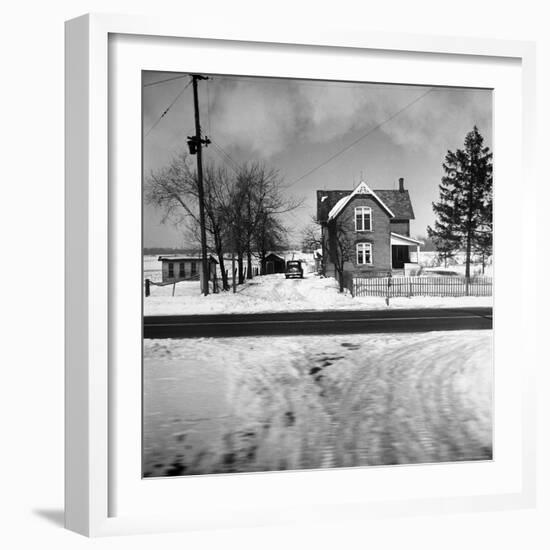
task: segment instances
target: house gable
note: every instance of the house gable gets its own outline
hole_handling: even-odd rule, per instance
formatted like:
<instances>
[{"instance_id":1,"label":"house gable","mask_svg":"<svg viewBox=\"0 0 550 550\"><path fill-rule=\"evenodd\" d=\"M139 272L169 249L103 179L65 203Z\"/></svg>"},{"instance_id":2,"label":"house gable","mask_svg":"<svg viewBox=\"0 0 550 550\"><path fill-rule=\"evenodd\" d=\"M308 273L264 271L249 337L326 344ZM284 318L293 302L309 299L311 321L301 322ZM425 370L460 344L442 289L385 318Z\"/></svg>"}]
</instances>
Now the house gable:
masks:
<instances>
[{"instance_id":1,"label":"house gable","mask_svg":"<svg viewBox=\"0 0 550 550\"><path fill-rule=\"evenodd\" d=\"M408 190L376 189L374 192L379 199L391 210L394 215L394 221L398 220L407 221L415 218ZM340 199L344 198L350 195L354 191L346 190L317 190L317 221L325 224L328 220L328 214Z\"/></svg>"},{"instance_id":2,"label":"house gable","mask_svg":"<svg viewBox=\"0 0 550 550\"><path fill-rule=\"evenodd\" d=\"M351 193L340 198L328 213L328 219L329 221L336 218L346 207L353 198L357 196L369 196L376 200L378 203L386 212L391 218L395 217L391 210L380 198L375 192L370 189L366 183L362 181Z\"/></svg>"}]
</instances>

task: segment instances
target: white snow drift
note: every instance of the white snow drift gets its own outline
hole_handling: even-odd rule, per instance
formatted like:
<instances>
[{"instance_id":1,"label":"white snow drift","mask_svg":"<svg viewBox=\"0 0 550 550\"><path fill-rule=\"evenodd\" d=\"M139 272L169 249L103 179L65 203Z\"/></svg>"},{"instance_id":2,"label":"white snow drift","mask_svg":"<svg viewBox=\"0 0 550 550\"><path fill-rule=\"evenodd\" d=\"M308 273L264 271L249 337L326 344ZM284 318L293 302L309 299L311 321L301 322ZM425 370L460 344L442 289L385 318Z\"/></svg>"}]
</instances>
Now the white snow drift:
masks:
<instances>
[{"instance_id":1,"label":"white snow drift","mask_svg":"<svg viewBox=\"0 0 550 550\"><path fill-rule=\"evenodd\" d=\"M336 279L329 277L323 278L311 273L305 273L305 279L285 279L283 274L259 276L238 286L235 294L231 291L201 296L198 282L181 282L176 284L173 297L173 285L151 287L151 296L144 298L144 315L159 315L268 312L323 310L351 310L399 308L459 307L470 306L492 306L492 297L468 297L456 298L430 297L392 298L388 307L384 298L374 297L352 297L349 292L339 293Z\"/></svg>"}]
</instances>

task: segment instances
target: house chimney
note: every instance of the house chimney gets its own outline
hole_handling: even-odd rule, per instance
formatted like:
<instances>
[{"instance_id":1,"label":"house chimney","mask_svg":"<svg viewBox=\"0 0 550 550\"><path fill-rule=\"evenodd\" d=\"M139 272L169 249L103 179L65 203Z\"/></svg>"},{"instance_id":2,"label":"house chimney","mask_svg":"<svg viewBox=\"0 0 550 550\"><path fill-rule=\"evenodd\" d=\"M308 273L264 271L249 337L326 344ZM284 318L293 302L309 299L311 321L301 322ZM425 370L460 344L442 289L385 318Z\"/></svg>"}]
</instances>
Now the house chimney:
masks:
<instances>
[{"instance_id":1,"label":"house chimney","mask_svg":"<svg viewBox=\"0 0 550 550\"><path fill-rule=\"evenodd\" d=\"M404 192L404 178L400 177L402 178L399 178L399 190L400 192Z\"/></svg>"}]
</instances>

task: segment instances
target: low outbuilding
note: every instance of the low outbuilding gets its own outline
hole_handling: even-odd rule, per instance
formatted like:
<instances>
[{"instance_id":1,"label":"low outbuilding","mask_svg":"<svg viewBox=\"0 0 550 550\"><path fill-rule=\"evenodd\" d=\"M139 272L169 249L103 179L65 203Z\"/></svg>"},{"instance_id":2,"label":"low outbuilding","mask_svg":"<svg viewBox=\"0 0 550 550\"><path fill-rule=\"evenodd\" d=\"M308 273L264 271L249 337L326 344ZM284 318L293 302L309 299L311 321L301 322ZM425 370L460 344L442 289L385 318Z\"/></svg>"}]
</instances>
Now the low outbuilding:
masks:
<instances>
[{"instance_id":1,"label":"low outbuilding","mask_svg":"<svg viewBox=\"0 0 550 550\"><path fill-rule=\"evenodd\" d=\"M262 273L265 274L284 273L286 265L284 257L278 255L274 253L269 253L265 258L262 263Z\"/></svg>"},{"instance_id":2,"label":"low outbuilding","mask_svg":"<svg viewBox=\"0 0 550 550\"><path fill-rule=\"evenodd\" d=\"M200 276L202 268L202 256L198 255L165 255L158 258L162 265L162 282L172 282L184 280L200 280ZM208 255L209 276L209 280L213 280L216 276L216 266L218 262L213 255Z\"/></svg>"}]
</instances>

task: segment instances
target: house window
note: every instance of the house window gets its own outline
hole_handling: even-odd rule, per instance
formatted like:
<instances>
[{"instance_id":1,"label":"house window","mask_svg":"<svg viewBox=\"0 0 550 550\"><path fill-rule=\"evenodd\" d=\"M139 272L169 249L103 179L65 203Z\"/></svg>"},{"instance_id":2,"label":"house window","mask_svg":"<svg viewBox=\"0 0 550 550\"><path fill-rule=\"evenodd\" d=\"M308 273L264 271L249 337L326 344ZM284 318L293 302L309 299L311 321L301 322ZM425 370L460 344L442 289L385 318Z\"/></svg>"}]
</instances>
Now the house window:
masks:
<instances>
[{"instance_id":1,"label":"house window","mask_svg":"<svg viewBox=\"0 0 550 550\"><path fill-rule=\"evenodd\" d=\"M191 262L191 276L192 276L196 275L197 271L197 269L196 262Z\"/></svg>"},{"instance_id":2,"label":"house window","mask_svg":"<svg viewBox=\"0 0 550 550\"><path fill-rule=\"evenodd\" d=\"M358 243L356 246L356 259L358 265L372 265L372 243Z\"/></svg>"},{"instance_id":3,"label":"house window","mask_svg":"<svg viewBox=\"0 0 550 550\"><path fill-rule=\"evenodd\" d=\"M168 262L168 276L169 278L173 278L174 276L174 264L170 262L169 264Z\"/></svg>"},{"instance_id":4,"label":"house window","mask_svg":"<svg viewBox=\"0 0 550 550\"><path fill-rule=\"evenodd\" d=\"M372 231L372 209L369 207L355 207L355 231Z\"/></svg>"},{"instance_id":5,"label":"house window","mask_svg":"<svg viewBox=\"0 0 550 550\"><path fill-rule=\"evenodd\" d=\"M180 262L179 267L179 274L180 278L184 278L185 276L185 264L184 262Z\"/></svg>"}]
</instances>

